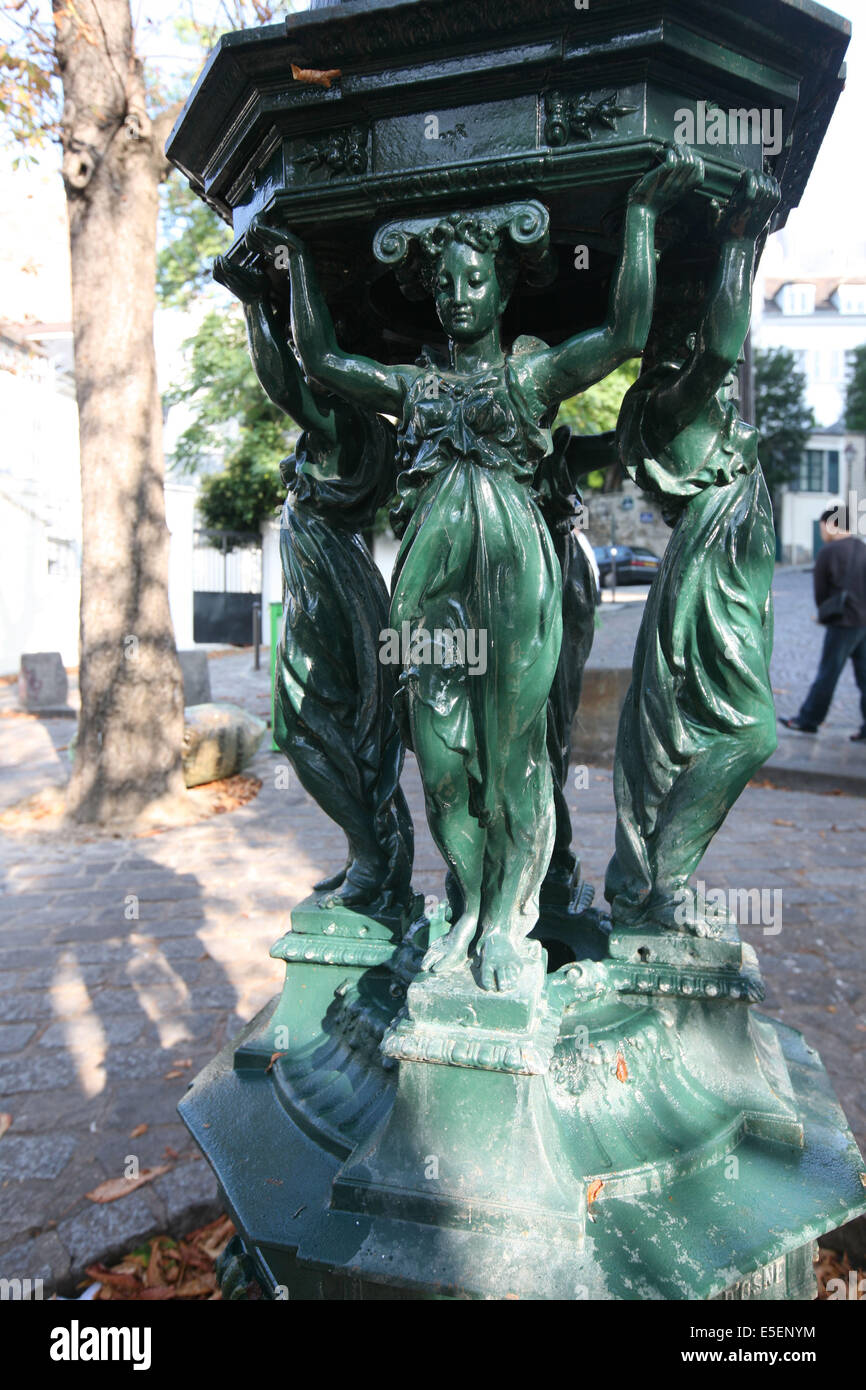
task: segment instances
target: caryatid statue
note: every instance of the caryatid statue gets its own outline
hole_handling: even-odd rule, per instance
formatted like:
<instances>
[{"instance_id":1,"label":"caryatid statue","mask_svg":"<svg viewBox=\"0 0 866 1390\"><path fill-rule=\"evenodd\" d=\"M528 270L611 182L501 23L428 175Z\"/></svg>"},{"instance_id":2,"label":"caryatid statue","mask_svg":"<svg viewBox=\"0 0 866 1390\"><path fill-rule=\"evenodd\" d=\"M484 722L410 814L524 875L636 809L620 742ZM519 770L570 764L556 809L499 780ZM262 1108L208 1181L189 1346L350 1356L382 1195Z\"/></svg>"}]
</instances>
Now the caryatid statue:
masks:
<instances>
[{"instance_id":1,"label":"caryatid statue","mask_svg":"<svg viewBox=\"0 0 866 1390\"><path fill-rule=\"evenodd\" d=\"M394 673L379 660L379 636L388 619L388 594L379 571L361 534L393 494L396 438L393 426L369 408L310 386L295 355L265 272L254 267L256 252L242 246L240 258L217 260L213 274L243 302L251 356L259 381L271 399L303 428L294 453L280 468L288 493L281 520L280 545L284 582L284 614L276 666L275 741L290 760L304 788L345 832L348 844L347 864L317 887L323 906L355 908L371 915L406 916L414 903L410 885L413 851L413 826L399 782L404 752L393 711Z\"/></svg>"},{"instance_id":2,"label":"caryatid statue","mask_svg":"<svg viewBox=\"0 0 866 1390\"><path fill-rule=\"evenodd\" d=\"M673 532L648 598L635 649L631 686L621 714L615 759L616 851L607 871L606 889L615 928L672 929L709 937L721 935L728 921L697 911L688 880L742 789L777 746L776 724L769 672L772 638L771 586L776 555L771 503L758 460L758 430L741 419L734 396L737 360L749 325L756 246L780 198L777 183L768 176L745 172L721 216L719 262L698 324L690 323L687 297L667 306L647 344L643 372L624 398L617 429L619 456L628 475L658 502Z\"/></svg>"},{"instance_id":3,"label":"caryatid statue","mask_svg":"<svg viewBox=\"0 0 866 1390\"><path fill-rule=\"evenodd\" d=\"M380 259L396 267L413 254L449 340L450 366L440 371L431 364L391 366L342 350L305 246L288 231L253 222L249 236L257 246L288 257L293 340L308 375L328 391L398 421L398 490L405 529L394 572L389 626L411 634L397 697L401 725L419 763L431 832L459 888L462 909L446 935L429 947L423 966L436 973L462 969L474 947L478 983L488 991L514 988L525 962L521 944L537 922L539 890L551 857L555 827L551 773L546 747L548 697L559 658L562 626L560 565L531 488L538 465L551 451L550 419L561 401L587 388L643 349L650 326L655 279L654 233L657 215L702 180L702 163L685 147L668 147L660 164L635 182L628 198L622 241L605 322L554 347L518 339L507 352L500 340L500 321L510 293L526 264L537 266L547 244L547 211L538 203L515 204L391 224L378 232L375 245ZM486 661L471 668L457 656L472 638L485 643ZM413 660L419 635L427 639L430 660Z\"/></svg>"}]
</instances>

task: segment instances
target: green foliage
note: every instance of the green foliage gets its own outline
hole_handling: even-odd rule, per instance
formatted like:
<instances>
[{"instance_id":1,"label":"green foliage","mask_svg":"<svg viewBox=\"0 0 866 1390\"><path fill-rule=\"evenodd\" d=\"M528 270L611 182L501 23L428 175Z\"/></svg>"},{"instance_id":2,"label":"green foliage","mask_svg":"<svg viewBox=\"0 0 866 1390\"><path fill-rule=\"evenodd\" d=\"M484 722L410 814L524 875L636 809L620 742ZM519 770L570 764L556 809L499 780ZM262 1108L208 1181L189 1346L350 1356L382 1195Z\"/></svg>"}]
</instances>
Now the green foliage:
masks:
<instances>
[{"instance_id":1,"label":"green foliage","mask_svg":"<svg viewBox=\"0 0 866 1390\"><path fill-rule=\"evenodd\" d=\"M626 392L637 378L641 360L636 358L624 363L608 376L595 384L586 391L563 402L556 423L569 425L575 433L582 434L602 433L615 428L622 400Z\"/></svg>"},{"instance_id":2,"label":"green foliage","mask_svg":"<svg viewBox=\"0 0 866 1390\"><path fill-rule=\"evenodd\" d=\"M855 349L852 354L852 373L849 379L846 395L845 420L847 430L866 431L866 343Z\"/></svg>"},{"instance_id":3,"label":"green foliage","mask_svg":"<svg viewBox=\"0 0 866 1390\"><path fill-rule=\"evenodd\" d=\"M759 452L761 464L771 497L775 496L779 488L797 475L806 444L815 424L813 415L805 400L806 377L797 368L794 352L780 348L754 352L754 385L755 421L761 433Z\"/></svg>"},{"instance_id":4,"label":"green foliage","mask_svg":"<svg viewBox=\"0 0 866 1390\"><path fill-rule=\"evenodd\" d=\"M284 451L285 440L281 441L279 427L271 421L262 432L262 453L249 451L250 439L232 453L225 469L220 473L208 475L203 479L197 503L199 513L206 527L242 531L257 531L262 520L273 515L283 503L286 489L279 476L278 463Z\"/></svg>"},{"instance_id":5,"label":"green foliage","mask_svg":"<svg viewBox=\"0 0 866 1390\"><path fill-rule=\"evenodd\" d=\"M189 366L185 381L165 396L167 405L184 404L192 418L179 438L174 457L175 468L185 474L204 473L198 508L206 525L239 530L255 529L283 500L286 490L279 477L279 461L292 449L297 433L290 420L268 399L255 376L248 354L244 322L238 306L208 312L195 336L188 342ZM219 473L205 473L214 458L225 459L225 469Z\"/></svg>"},{"instance_id":6,"label":"green foliage","mask_svg":"<svg viewBox=\"0 0 866 1390\"><path fill-rule=\"evenodd\" d=\"M600 434L615 428L622 400L626 392L637 378L640 367L640 359L632 359L624 363L606 378L592 386L587 391L564 402L557 417L556 425L565 424L570 426L575 434ZM604 471L598 470L587 476L586 485L590 490L601 490L605 483Z\"/></svg>"},{"instance_id":7,"label":"green foliage","mask_svg":"<svg viewBox=\"0 0 866 1390\"><path fill-rule=\"evenodd\" d=\"M160 223L160 246L157 263L157 285L159 300L165 306L187 308L211 285L211 266L215 257L227 251L232 241L232 232L208 206L194 194L185 179L175 171L161 188Z\"/></svg>"}]
</instances>

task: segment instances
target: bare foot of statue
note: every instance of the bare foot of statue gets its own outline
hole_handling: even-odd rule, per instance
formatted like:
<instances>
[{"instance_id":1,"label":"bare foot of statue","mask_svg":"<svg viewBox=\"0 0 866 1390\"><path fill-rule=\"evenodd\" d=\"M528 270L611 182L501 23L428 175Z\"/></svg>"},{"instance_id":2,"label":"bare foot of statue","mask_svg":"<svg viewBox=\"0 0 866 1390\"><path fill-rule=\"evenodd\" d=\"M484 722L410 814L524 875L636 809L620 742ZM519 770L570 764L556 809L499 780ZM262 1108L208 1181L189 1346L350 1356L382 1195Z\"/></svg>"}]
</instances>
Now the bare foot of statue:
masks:
<instances>
[{"instance_id":1,"label":"bare foot of statue","mask_svg":"<svg viewBox=\"0 0 866 1390\"><path fill-rule=\"evenodd\" d=\"M330 892L340 887L345 881L348 865L346 865L337 873L314 884L314 892L321 893Z\"/></svg>"},{"instance_id":2,"label":"bare foot of statue","mask_svg":"<svg viewBox=\"0 0 866 1390\"><path fill-rule=\"evenodd\" d=\"M387 875L387 863L374 859L356 859L349 863L344 871L323 885L327 895L320 901L327 907L368 908L381 905L383 883Z\"/></svg>"},{"instance_id":3,"label":"bare foot of statue","mask_svg":"<svg viewBox=\"0 0 866 1390\"><path fill-rule=\"evenodd\" d=\"M479 945L479 954L481 965L481 985L483 989L493 991L508 991L516 986L524 965L524 958L519 948L512 943L505 929L494 928L484 934Z\"/></svg>"},{"instance_id":4,"label":"bare foot of statue","mask_svg":"<svg viewBox=\"0 0 866 1390\"><path fill-rule=\"evenodd\" d=\"M688 929L694 935L702 938L717 939L722 938L725 933L725 928L730 922L726 913L724 919L698 914Z\"/></svg>"},{"instance_id":5,"label":"bare foot of statue","mask_svg":"<svg viewBox=\"0 0 866 1390\"><path fill-rule=\"evenodd\" d=\"M684 935L712 939L722 939L732 928L737 929L736 918L721 901L717 901L712 893L704 897L688 886L682 886L674 892L660 897L649 909L644 920L630 924L636 927L646 929L659 927L668 932L677 932Z\"/></svg>"},{"instance_id":6,"label":"bare foot of statue","mask_svg":"<svg viewBox=\"0 0 866 1390\"><path fill-rule=\"evenodd\" d=\"M469 948L477 930L478 922L477 915L464 912L449 932L431 945L423 958L422 969L435 973L447 973L461 968L467 961Z\"/></svg>"}]
</instances>

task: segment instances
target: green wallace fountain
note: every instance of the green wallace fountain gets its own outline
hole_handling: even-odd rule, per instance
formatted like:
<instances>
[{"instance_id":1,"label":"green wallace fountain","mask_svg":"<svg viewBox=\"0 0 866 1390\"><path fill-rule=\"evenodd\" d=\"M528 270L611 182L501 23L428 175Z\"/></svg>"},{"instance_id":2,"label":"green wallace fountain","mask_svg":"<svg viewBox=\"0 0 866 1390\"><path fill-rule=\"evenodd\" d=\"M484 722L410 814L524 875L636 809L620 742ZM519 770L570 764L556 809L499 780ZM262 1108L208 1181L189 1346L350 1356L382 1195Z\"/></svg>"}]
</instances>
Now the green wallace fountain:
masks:
<instances>
[{"instance_id":1,"label":"green wallace fountain","mask_svg":"<svg viewBox=\"0 0 866 1390\"><path fill-rule=\"evenodd\" d=\"M708 844L776 743L769 670L774 533L756 429L739 414L735 383L763 241L798 202L841 88L849 25L808 0L596 0L584 9L567 0L351 0L221 39L168 142L169 155L236 235L213 274L243 302L252 359L264 391L303 429L293 458L282 461L284 616L276 667L276 739L307 790L346 834L347 859L298 906L271 954L287 966L283 991L192 1083L180 1112L213 1168L239 1233L221 1267L225 1295L241 1297L253 1280L272 1298L811 1299L815 1238L866 1209L865 1169L816 1053L798 1033L760 1014L760 964L729 915L707 905L690 884ZM570 739L593 629L594 581L572 527L582 476L617 459L673 529L641 626L615 754L616 843L600 902L582 877L566 798ZM638 354L643 365L611 435L583 439L553 425L559 406ZM418 761L430 831L443 858L444 900L432 909L412 889L413 826L399 783L405 749ZM389 596L361 536L384 505L401 540Z\"/></svg>"}]
</instances>

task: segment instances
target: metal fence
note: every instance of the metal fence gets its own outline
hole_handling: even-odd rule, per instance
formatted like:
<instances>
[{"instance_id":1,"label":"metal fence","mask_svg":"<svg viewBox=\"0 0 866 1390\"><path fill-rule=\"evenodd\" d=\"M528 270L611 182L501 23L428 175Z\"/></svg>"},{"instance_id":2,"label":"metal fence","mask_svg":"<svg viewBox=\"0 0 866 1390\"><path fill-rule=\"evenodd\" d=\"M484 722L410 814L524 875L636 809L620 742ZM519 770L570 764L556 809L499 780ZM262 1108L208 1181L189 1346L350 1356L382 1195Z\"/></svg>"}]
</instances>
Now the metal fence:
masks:
<instances>
[{"instance_id":1,"label":"metal fence","mask_svg":"<svg viewBox=\"0 0 866 1390\"><path fill-rule=\"evenodd\" d=\"M254 609L260 607L262 576L261 538L259 533L199 528L194 532L193 565L194 592L193 633L196 642L250 645L254 639Z\"/></svg>"}]
</instances>

